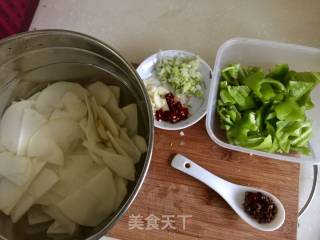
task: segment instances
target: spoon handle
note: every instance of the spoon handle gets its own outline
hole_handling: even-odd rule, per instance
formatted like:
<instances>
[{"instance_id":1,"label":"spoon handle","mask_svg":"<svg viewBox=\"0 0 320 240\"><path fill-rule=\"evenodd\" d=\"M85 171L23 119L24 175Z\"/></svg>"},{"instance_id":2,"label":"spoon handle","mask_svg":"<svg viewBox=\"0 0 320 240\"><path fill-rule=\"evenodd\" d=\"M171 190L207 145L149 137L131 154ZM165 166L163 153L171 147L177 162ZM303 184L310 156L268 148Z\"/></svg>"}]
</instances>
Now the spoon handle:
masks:
<instances>
[{"instance_id":1,"label":"spoon handle","mask_svg":"<svg viewBox=\"0 0 320 240\"><path fill-rule=\"evenodd\" d=\"M171 163L171 166L197 179L208 186L214 190L225 199L229 199L234 191L234 187L235 185L211 173L205 169L201 167L186 157L180 154L177 154L173 159Z\"/></svg>"}]
</instances>

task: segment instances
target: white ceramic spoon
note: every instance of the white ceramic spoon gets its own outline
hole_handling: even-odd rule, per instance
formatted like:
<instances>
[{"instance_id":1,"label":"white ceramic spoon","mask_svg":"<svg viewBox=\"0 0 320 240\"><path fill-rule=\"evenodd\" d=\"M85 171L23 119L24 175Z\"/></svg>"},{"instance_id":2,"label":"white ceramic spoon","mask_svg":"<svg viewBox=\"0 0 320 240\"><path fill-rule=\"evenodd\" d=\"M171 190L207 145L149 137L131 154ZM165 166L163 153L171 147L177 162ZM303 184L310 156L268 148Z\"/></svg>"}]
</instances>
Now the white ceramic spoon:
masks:
<instances>
[{"instance_id":1,"label":"white ceramic spoon","mask_svg":"<svg viewBox=\"0 0 320 240\"><path fill-rule=\"evenodd\" d=\"M216 176L193 162L189 159L182 155L178 154L172 159L171 166L197 179L205 184L217 192L231 207L243 220L253 227L259 230L266 231L273 231L277 229L284 223L285 217L285 210L280 200L270 193L259 189L240 185L234 184ZM260 224L254 219L244 211L243 206L245 196L245 192L249 191L254 192L260 192L266 195L271 198L277 207L278 211L274 219L269 223Z\"/></svg>"}]
</instances>

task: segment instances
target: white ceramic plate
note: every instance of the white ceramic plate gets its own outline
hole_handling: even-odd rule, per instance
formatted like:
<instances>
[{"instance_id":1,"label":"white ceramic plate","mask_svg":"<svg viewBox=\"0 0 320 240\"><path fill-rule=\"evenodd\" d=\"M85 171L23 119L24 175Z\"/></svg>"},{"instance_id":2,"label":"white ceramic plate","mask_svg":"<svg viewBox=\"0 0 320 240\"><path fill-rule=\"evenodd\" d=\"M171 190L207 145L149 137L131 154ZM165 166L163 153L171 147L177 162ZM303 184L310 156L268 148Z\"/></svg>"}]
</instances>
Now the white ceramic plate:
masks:
<instances>
[{"instance_id":1,"label":"white ceramic plate","mask_svg":"<svg viewBox=\"0 0 320 240\"><path fill-rule=\"evenodd\" d=\"M173 124L169 122L159 121L155 120L154 123L156 127L167 130L178 130L186 128L194 124L204 117L206 113L207 109L208 98L210 86L211 78L212 75L210 66L202 59L196 55L192 53L184 51L178 50L164 50L166 51L161 51L149 57L142 62L137 69L137 71L142 80L146 81L148 79L153 76L155 77L155 65L159 62L161 58L178 57L198 57L200 61L199 70L202 76L203 80L203 84L202 88L204 92L204 96L203 99L192 97L189 103L191 107L189 110L190 114L188 118L177 123Z\"/></svg>"}]
</instances>

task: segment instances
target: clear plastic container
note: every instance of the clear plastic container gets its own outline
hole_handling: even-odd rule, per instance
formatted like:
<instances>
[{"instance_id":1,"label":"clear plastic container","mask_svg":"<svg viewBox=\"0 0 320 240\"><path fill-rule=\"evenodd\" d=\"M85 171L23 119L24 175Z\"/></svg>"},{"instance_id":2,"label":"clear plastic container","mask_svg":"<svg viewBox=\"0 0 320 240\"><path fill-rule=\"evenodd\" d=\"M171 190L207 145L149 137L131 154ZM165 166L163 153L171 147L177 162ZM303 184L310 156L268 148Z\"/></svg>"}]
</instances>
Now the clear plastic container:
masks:
<instances>
[{"instance_id":1,"label":"clear plastic container","mask_svg":"<svg viewBox=\"0 0 320 240\"><path fill-rule=\"evenodd\" d=\"M207 132L213 141L224 148L275 159L301 163L320 164L320 133L318 126L320 119L320 86L318 85L313 91L311 95L313 101L315 105L312 110L307 111L307 115L313 124L313 136L310 142L312 152L311 156L274 153L268 153L230 144L227 142L224 131L220 129L219 122L216 113L216 103L221 69L232 63L239 63L244 66L257 66L269 69L278 63L287 63L291 69L298 71L320 71L320 49L298 45L282 43L254 39L242 38L235 38L227 41L220 47L217 54L213 72L213 76L209 96L206 123Z\"/></svg>"}]
</instances>

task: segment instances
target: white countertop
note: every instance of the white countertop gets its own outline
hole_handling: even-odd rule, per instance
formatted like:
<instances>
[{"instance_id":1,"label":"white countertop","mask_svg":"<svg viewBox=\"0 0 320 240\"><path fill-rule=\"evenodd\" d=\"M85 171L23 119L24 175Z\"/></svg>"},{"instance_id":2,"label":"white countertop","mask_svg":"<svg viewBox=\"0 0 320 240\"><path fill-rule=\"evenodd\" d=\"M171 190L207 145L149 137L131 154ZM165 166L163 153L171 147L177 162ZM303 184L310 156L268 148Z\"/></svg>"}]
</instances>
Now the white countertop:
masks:
<instances>
[{"instance_id":1,"label":"white countertop","mask_svg":"<svg viewBox=\"0 0 320 240\"><path fill-rule=\"evenodd\" d=\"M248 37L294 43L316 47L320 48L320 0L270 0L266 1L260 0L166 0L159 1L155 0L57 0L41 0L30 29L67 29L82 32L98 38L115 48L130 62L140 62L146 57L161 49L182 49L198 54L212 66L218 47L226 40L233 37ZM298 240L306 240L320 239L320 229L317 225L320 221L320 196L316 190L316 195L310 207L299 220L298 235ZM299 205L303 204L309 192L313 175L311 166L301 167L300 180L300 190Z\"/></svg>"}]
</instances>

